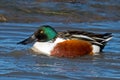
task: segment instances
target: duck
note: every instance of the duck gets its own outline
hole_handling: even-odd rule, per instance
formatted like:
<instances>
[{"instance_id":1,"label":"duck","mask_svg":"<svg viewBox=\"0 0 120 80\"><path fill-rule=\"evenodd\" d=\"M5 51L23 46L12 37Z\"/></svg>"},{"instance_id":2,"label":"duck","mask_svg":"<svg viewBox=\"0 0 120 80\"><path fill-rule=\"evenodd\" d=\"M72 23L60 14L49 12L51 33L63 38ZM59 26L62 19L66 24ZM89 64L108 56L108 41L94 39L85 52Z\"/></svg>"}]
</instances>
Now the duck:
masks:
<instances>
[{"instance_id":1,"label":"duck","mask_svg":"<svg viewBox=\"0 0 120 80\"><path fill-rule=\"evenodd\" d=\"M87 55L94 55L99 53L103 51L104 48L108 41L110 41L112 38L112 33L102 33L104 34L91 32L80 30L69 30L57 32L54 28L48 25L43 25L41 26L29 37L28 38L17 43L18 44L26 45L30 43L34 42L34 43L31 49L35 52L39 53L37 54L42 54L48 56L61 57L70 58L74 58Z\"/></svg>"}]
</instances>

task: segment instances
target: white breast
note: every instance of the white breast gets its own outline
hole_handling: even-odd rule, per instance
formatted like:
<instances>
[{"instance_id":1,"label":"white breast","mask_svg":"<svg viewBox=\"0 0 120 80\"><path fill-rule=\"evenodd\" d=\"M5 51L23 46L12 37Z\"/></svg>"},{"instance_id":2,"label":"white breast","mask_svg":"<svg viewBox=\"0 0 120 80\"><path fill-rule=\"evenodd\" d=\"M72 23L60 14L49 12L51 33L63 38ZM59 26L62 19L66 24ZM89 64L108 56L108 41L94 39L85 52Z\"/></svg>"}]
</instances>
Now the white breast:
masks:
<instances>
[{"instance_id":1,"label":"white breast","mask_svg":"<svg viewBox=\"0 0 120 80\"><path fill-rule=\"evenodd\" d=\"M31 49L36 52L40 54L44 54L45 55L50 56L50 53L56 45L58 43L63 41L65 40L61 38L57 38L54 43L52 42L36 42Z\"/></svg>"},{"instance_id":2,"label":"white breast","mask_svg":"<svg viewBox=\"0 0 120 80\"><path fill-rule=\"evenodd\" d=\"M53 43L45 42L37 42L33 45L32 50L40 54L44 54L48 56L50 56L50 52L53 48L54 43L53 45Z\"/></svg>"}]
</instances>

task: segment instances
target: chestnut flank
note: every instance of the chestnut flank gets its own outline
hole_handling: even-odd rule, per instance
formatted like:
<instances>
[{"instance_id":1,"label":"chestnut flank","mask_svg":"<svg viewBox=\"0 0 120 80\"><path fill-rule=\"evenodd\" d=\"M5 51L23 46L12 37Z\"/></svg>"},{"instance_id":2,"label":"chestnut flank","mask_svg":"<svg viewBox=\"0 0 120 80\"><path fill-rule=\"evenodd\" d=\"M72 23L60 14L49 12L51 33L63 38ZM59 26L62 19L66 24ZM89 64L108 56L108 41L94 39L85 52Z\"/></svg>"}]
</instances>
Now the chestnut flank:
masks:
<instances>
[{"instance_id":1,"label":"chestnut flank","mask_svg":"<svg viewBox=\"0 0 120 80\"><path fill-rule=\"evenodd\" d=\"M91 43L87 42L88 41L78 40L66 40L66 41L58 43L51 52L51 56L64 57L68 58L72 58L82 56L89 54L93 53L92 52L92 47Z\"/></svg>"}]
</instances>

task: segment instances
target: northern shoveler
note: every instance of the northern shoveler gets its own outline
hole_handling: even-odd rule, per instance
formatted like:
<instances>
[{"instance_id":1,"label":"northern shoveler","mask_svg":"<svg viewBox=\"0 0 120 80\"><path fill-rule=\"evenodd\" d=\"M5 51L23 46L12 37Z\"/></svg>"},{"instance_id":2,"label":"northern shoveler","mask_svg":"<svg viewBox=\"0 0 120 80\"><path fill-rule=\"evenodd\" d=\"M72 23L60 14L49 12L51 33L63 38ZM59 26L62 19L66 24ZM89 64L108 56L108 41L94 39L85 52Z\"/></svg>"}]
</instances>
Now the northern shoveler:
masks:
<instances>
[{"instance_id":1,"label":"northern shoveler","mask_svg":"<svg viewBox=\"0 0 120 80\"><path fill-rule=\"evenodd\" d=\"M81 31L71 31L57 32L55 29L48 25L44 25L42 26L28 38L20 42L17 43L20 44L26 45L27 44L35 41L35 43L33 46L32 49L33 50L41 54L44 54L50 56L65 57L72 58L85 55L90 54L92 54L93 55L102 51L106 44L112 37L111 33L99 34L98 33L96 34L91 32Z\"/></svg>"}]
</instances>

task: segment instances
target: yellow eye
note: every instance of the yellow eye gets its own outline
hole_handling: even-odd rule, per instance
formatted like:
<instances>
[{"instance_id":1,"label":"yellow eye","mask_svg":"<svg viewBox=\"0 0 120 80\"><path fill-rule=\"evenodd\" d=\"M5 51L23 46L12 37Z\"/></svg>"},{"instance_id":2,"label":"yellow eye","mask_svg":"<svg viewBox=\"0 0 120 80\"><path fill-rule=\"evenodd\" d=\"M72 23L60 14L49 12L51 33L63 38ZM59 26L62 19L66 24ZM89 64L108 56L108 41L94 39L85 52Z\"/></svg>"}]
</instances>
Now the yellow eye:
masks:
<instances>
[{"instance_id":1,"label":"yellow eye","mask_svg":"<svg viewBox=\"0 0 120 80\"><path fill-rule=\"evenodd\" d=\"M40 31L40 33L44 33L44 31Z\"/></svg>"}]
</instances>

